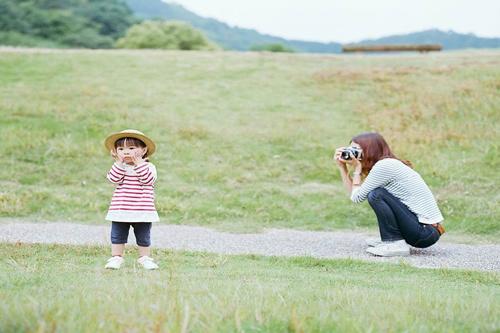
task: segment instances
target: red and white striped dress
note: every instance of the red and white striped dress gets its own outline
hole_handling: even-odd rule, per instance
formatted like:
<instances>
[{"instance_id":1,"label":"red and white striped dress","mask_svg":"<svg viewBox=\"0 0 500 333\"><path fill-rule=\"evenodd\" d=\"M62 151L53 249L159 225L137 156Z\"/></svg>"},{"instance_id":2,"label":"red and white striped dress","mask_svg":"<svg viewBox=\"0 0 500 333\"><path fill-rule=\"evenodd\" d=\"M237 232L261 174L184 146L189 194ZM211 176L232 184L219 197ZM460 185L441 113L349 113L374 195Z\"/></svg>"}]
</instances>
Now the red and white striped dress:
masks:
<instances>
[{"instance_id":1,"label":"red and white striped dress","mask_svg":"<svg viewBox=\"0 0 500 333\"><path fill-rule=\"evenodd\" d=\"M151 163L147 162L137 166L133 166L115 163L107 174L107 179L117 185L113 195L107 215L106 220L117 222L155 222L160 221L154 203L154 186L157 176L156 167Z\"/></svg>"}]
</instances>

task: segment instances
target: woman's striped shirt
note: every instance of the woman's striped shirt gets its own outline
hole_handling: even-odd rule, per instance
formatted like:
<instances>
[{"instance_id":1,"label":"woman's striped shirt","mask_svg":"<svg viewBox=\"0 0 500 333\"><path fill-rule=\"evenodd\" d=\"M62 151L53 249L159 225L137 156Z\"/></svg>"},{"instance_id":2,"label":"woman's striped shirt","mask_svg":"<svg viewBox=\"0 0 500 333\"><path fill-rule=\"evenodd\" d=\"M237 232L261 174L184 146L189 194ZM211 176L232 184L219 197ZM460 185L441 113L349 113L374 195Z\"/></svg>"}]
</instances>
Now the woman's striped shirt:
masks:
<instances>
[{"instance_id":1,"label":"woman's striped shirt","mask_svg":"<svg viewBox=\"0 0 500 333\"><path fill-rule=\"evenodd\" d=\"M380 187L385 189L403 203L418 217L419 222L427 224L439 223L443 221L443 217L435 199L429 188L420 175L415 171L397 159L389 158L377 161L363 183L352 191L351 196L351 200L356 203L364 201L372 190Z\"/></svg>"},{"instance_id":2,"label":"woman's striped shirt","mask_svg":"<svg viewBox=\"0 0 500 333\"><path fill-rule=\"evenodd\" d=\"M137 166L133 166L115 163L107 174L107 179L111 182L117 185L113 195L106 219L107 220L118 222L153 222L160 221L154 203L154 184L157 178L156 167L151 163L147 162Z\"/></svg>"}]
</instances>

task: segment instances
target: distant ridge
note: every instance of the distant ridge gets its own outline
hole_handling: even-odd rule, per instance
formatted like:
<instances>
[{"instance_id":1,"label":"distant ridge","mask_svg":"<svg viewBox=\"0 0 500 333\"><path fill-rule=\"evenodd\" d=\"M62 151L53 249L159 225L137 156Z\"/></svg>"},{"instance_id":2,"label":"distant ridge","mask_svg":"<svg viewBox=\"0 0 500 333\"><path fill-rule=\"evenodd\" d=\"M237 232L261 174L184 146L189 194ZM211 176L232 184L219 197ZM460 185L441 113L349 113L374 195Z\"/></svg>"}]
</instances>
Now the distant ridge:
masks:
<instances>
[{"instance_id":1,"label":"distant ridge","mask_svg":"<svg viewBox=\"0 0 500 333\"><path fill-rule=\"evenodd\" d=\"M407 34L393 35L376 39L368 39L352 44L355 45L360 45L389 44L438 44L442 45L444 50L472 48L500 48L500 38L486 38L478 37L473 34L462 34L451 31L444 31L436 29L423 30L425 31L411 33Z\"/></svg>"},{"instance_id":2,"label":"distant ridge","mask_svg":"<svg viewBox=\"0 0 500 333\"><path fill-rule=\"evenodd\" d=\"M225 49L245 51L256 45L278 43L289 47L298 52L317 53L341 53L342 44L334 42L329 43L295 40L291 40L266 34L262 34L255 30L231 26L215 19L200 16L175 3L167 3L160 0L124 0L137 17L145 19L160 18L158 19L184 21L201 30L212 40ZM484 38L471 34L462 34L451 31L443 31L436 29L432 29L424 31L406 34L388 36L376 39L369 39L354 43L349 45L398 44L441 44L445 50L472 48L500 48L500 38Z\"/></svg>"},{"instance_id":3,"label":"distant ridge","mask_svg":"<svg viewBox=\"0 0 500 333\"><path fill-rule=\"evenodd\" d=\"M236 27L231 26L215 19L202 17L188 10L179 4L171 3L166 3L160 0L127 0L125 1L135 14L140 18L159 18L167 20L176 20L188 22L193 26L203 31L206 36L225 49L244 51L249 50L252 46L265 44L278 43L288 46L298 52L325 53L341 53L341 43L327 43L292 40L260 33L255 30Z\"/></svg>"}]
</instances>

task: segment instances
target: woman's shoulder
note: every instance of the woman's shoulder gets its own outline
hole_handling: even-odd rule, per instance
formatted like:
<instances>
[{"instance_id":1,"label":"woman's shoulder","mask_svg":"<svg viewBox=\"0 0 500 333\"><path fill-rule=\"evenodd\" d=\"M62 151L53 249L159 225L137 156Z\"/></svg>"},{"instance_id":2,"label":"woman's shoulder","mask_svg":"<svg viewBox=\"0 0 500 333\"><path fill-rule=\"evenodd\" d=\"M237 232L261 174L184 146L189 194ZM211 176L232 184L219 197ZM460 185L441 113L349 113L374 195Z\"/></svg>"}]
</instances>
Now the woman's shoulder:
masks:
<instances>
[{"instance_id":1,"label":"woman's shoulder","mask_svg":"<svg viewBox=\"0 0 500 333\"><path fill-rule=\"evenodd\" d=\"M385 158L376 162L373 167L381 168L388 167L392 167L404 165L404 163L397 159L393 158Z\"/></svg>"},{"instance_id":2,"label":"woman's shoulder","mask_svg":"<svg viewBox=\"0 0 500 333\"><path fill-rule=\"evenodd\" d=\"M387 158L377 161L371 170L376 170L376 173L389 173L395 175L399 175L408 174L408 172L414 172L414 170L410 167L401 161L397 159L393 158Z\"/></svg>"},{"instance_id":3,"label":"woman's shoulder","mask_svg":"<svg viewBox=\"0 0 500 333\"><path fill-rule=\"evenodd\" d=\"M371 170L378 174L383 173L392 173L402 171L402 169L406 169L407 167L404 163L397 159L393 158L385 158L376 162Z\"/></svg>"}]
</instances>

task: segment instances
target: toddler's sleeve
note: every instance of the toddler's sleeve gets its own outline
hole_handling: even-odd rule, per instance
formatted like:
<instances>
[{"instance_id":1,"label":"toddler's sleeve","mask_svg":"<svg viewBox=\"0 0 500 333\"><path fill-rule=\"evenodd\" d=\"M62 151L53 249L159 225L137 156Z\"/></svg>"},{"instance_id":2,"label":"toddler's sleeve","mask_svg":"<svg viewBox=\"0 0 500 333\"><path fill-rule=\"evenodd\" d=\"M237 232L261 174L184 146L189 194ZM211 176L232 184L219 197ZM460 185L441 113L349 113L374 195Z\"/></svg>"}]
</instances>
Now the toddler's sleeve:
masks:
<instances>
[{"instance_id":1,"label":"toddler's sleeve","mask_svg":"<svg viewBox=\"0 0 500 333\"><path fill-rule=\"evenodd\" d=\"M119 184L123 182L126 171L125 169L116 163L115 162L107 175L107 179L111 182L117 184Z\"/></svg>"},{"instance_id":2,"label":"toddler's sleeve","mask_svg":"<svg viewBox=\"0 0 500 333\"><path fill-rule=\"evenodd\" d=\"M151 163L145 163L143 164L138 166L134 168L134 169L138 176L140 182L144 185L153 185L155 182L157 178L157 174L155 166Z\"/></svg>"}]
</instances>

